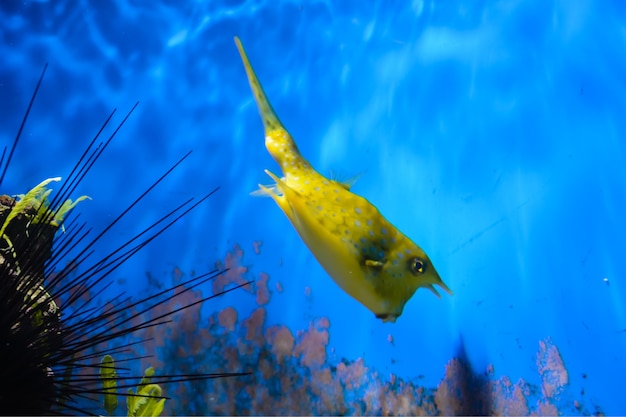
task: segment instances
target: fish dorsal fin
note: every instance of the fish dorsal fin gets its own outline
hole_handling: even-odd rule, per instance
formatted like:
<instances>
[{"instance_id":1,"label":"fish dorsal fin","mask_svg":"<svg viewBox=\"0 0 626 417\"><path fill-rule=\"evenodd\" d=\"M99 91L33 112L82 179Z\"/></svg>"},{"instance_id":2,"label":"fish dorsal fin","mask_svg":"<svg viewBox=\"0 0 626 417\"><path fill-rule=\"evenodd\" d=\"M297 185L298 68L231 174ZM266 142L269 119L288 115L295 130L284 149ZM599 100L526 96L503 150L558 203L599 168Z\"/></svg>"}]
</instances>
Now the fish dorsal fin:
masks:
<instances>
[{"instance_id":1,"label":"fish dorsal fin","mask_svg":"<svg viewBox=\"0 0 626 417\"><path fill-rule=\"evenodd\" d=\"M336 174L338 173L330 169L330 179L348 191L352 188L361 177L364 173L360 173L344 179L342 175Z\"/></svg>"}]
</instances>

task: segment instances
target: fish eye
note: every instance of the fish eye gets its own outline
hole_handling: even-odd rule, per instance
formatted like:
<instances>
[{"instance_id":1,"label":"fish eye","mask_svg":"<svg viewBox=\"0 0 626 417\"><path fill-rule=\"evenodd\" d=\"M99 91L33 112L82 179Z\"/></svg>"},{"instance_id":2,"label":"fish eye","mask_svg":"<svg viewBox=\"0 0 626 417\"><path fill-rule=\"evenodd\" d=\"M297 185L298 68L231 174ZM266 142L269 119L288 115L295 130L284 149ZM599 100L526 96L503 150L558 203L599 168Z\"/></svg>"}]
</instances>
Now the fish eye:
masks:
<instances>
[{"instance_id":1,"label":"fish eye","mask_svg":"<svg viewBox=\"0 0 626 417\"><path fill-rule=\"evenodd\" d=\"M426 263L419 258L415 257L409 259L408 264L409 269L412 274L423 274L425 271L426 267Z\"/></svg>"}]
</instances>

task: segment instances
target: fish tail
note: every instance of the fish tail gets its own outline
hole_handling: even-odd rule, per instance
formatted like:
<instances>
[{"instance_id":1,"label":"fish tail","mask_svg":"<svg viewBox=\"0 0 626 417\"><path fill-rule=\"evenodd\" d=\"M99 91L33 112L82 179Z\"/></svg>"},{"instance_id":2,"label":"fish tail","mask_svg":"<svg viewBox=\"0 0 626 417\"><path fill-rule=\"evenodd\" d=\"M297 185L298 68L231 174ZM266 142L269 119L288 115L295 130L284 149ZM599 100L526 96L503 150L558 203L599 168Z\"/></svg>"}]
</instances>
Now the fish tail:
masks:
<instances>
[{"instance_id":1,"label":"fish tail","mask_svg":"<svg viewBox=\"0 0 626 417\"><path fill-rule=\"evenodd\" d=\"M239 38L235 36L235 42L244 65L247 76L265 128L266 134L276 130L280 130L284 128L268 100L266 95L250 63L244 48Z\"/></svg>"},{"instance_id":2,"label":"fish tail","mask_svg":"<svg viewBox=\"0 0 626 417\"><path fill-rule=\"evenodd\" d=\"M279 119L272 107L250 63L243 46L239 38L235 36L235 42L243 62L250 86L254 96L264 126L266 139L265 141L266 147L275 160L280 164L284 171L289 167L304 161L295 143Z\"/></svg>"}]
</instances>

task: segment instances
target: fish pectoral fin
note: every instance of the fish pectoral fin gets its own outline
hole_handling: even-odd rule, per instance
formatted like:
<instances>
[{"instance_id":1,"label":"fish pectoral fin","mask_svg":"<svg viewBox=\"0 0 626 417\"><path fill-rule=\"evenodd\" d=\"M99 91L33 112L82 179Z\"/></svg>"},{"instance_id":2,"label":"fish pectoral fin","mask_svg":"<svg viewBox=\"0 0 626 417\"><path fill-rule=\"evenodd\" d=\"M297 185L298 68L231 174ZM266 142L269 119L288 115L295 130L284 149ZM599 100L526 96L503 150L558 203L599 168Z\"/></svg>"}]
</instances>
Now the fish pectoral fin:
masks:
<instances>
[{"instance_id":1,"label":"fish pectoral fin","mask_svg":"<svg viewBox=\"0 0 626 417\"><path fill-rule=\"evenodd\" d=\"M282 194L284 194L284 190L290 187L285 183L283 179L280 178L270 171L266 169L266 170L263 171L275 181L275 183L272 187L276 189ZM259 186L262 187L264 186Z\"/></svg>"},{"instance_id":2,"label":"fish pectoral fin","mask_svg":"<svg viewBox=\"0 0 626 417\"><path fill-rule=\"evenodd\" d=\"M269 170L265 170L265 173L269 175L273 179L276 181L274 184L264 185L258 183L259 189L251 192L250 195L257 197L272 197L276 196L281 198L284 194L283 190L288 187L283 180L278 178L275 174L271 173Z\"/></svg>"},{"instance_id":3,"label":"fish pectoral fin","mask_svg":"<svg viewBox=\"0 0 626 417\"><path fill-rule=\"evenodd\" d=\"M369 259L365 260L365 266L372 269L379 270L383 268L385 264L385 262L378 261Z\"/></svg>"},{"instance_id":4,"label":"fish pectoral fin","mask_svg":"<svg viewBox=\"0 0 626 417\"><path fill-rule=\"evenodd\" d=\"M273 185L268 187L259 184L260 189L258 191L259 195L267 195L273 198L279 207L292 222L294 222L296 218L291 202L292 201L296 201L300 198L300 194L295 190L290 187L280 178L268 170L264 172L271 177L276 183Z\"/></svg>"},{"instance_id":5,"label":"fish pectoral fin","mask_svg":"<svg viewBox=\"0 0 626 417\"><path fill-rule=\"evenodd\" d=\"M257 197L271 197L274 195L280 196L282 194L278 188L276 184L265 185L259 184L259 189L250 192L250 195Z\"/></svg>"}]
</instances>

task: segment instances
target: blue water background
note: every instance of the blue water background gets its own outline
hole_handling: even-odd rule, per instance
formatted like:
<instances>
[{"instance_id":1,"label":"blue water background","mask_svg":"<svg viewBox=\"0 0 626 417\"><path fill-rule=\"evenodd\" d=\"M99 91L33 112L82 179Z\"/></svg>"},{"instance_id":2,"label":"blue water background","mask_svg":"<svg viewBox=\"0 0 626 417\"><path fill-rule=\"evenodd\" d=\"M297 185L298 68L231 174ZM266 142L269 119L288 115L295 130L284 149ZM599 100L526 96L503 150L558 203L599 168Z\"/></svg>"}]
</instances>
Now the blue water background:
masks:
<instances>
[{"instance_id":1,"label":"blue water background","mask_svg":"<svg viewBox=\"0 0 626 417\"><path fill-rule=\"evenodd\" d=\"M111 236L113 243L128 239L183 199L202 196L218 185L221 190L116 273L137 294L146 286L146 271L165 281L175 266L186 272L207 272L237 242L244 248L250 279L265 271L286 289L270 303L268 321L302 329L311 317L328 316L333 359L363 357L371 368L436 386L447 362L463 345L473 366L480 371L493 362L496 374L539 384L535 358L539 340L550 337L559 348L569 372L573 393L585 389L587 401L610 413L624 413L625 348L626 204L626 9L620 2L568 1L329 2L275 1L127 1L3 1L0 7L0 142L11 143L45 61L50 65L2 191L17 194L51 176L65 176L112 108L118 107L117 123L138 99L140 105L75 194L89 194L94 200L80 204L81 218L100 230L190 148L194 153ZM320 172L346 178L361 175L353 190L373 202L393 223L425 249L454 295L438 299L424 289L417 292L396 324L384 324L340 290L321 269L273 201L248 195L261 183L269 183L263 169L279 170L264 148L262 128L232 36L240 36L274 107L305 155ZM213 306L237 305L237 294L230 294ZM261 255L254 255L252 241L263 241ZM304 295L306 285L312 288L312 298Z\"/></svg>"}]
</instances>

